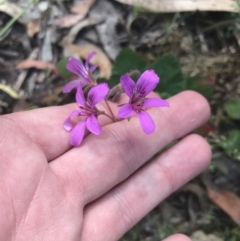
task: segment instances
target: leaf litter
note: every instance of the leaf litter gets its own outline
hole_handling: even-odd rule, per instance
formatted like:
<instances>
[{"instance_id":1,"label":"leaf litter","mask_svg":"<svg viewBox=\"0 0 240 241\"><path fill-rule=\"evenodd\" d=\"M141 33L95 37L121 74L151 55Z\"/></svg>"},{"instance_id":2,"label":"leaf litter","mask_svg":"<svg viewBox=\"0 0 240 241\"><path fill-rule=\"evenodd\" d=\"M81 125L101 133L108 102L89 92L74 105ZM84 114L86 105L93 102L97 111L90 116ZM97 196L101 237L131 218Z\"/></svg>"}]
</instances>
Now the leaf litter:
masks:
<instances>
[{"instance_id":1,"label":"leaf litter","mask_svg":"<svg viewBox=\"0 0 240 241\"><path fill-rule=\"evenodd\" d=\"M64 28L70 27L76 24L86 16L89 11L89 10L93 4L94 4L95 0L83 0L81 1L75 1L75 3L71 8L71 14L58 18L54 20L54 25Z\"/></svg>"}]
</instances>

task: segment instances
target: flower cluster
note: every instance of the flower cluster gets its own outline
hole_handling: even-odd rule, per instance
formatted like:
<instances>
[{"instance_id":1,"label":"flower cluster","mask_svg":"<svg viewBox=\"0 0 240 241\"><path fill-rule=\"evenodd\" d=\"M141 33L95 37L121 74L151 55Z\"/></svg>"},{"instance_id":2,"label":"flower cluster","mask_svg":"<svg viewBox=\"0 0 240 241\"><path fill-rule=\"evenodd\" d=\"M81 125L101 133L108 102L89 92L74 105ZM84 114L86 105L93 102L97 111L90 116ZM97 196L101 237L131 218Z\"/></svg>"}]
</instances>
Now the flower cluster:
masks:
<instances>
[{"instance_id":1,"label":"flower cluster","mask_svg":"<svg viewBox=\"0 0 240 241\"><path fill-rule=\"evenodd\" d=\"M131 78L129 74L121 75L120 82L124 91L129 98L129 102L121 105L118 112L118 120L113 116L109 116L106 112L98 109L96 105L103 101L105 101L111 113L112 113L107 101L107 96L109 92L109 86L105 83L97 84L97 81L93 77L93 72L97 69L97 65L89 66L90 59L97 53L93 52L89 54L84 65L80 60L73 58L69 58L66 68L78 77L64 86L63 91L65 93L69 93L72 89L76 88L76 102L79 108L71 113L64 123L64 130L71 131L70 140L70 144L74 146L79 146L83 140L86 127L92 134L99 135L102 131L98 118L99 115L106 115L114 121L116 121L127 118L127 119L136 114L138 117L143 131L147 134L151 134L155 129L155 124L151 117L146 110L152 107L169 107L169 103L165 100L158 98L147 98L146 96L152 91L153 91L159 82L159 78L153 70L147 70L142 73L136 83ZM72 118L73 116L81 117L80 121L74 126L72 122Z\"/></svg>"},{"instance_id":2,"label":"flower cluster","mask_svg":"<svg viewBox=\"0 0 240 241\"><path fill-rule=\"evenodd\" d=\"M72 89L77 87L79 84L81 87L88 86L94 86L96 83L93 78L92 75L93 71L97 68L97 65L94 65L90 67L89 64L90 61L96 53L97 52L91 52L86 60L85 66L84 64L77 59L73 58L69 58L69 60L66 67L67 67L68 70L73 73L77 76L77 79L71 81L67 84L65 85L63 89L63 93L69 93Z\"/></svg>"}]
</instances>

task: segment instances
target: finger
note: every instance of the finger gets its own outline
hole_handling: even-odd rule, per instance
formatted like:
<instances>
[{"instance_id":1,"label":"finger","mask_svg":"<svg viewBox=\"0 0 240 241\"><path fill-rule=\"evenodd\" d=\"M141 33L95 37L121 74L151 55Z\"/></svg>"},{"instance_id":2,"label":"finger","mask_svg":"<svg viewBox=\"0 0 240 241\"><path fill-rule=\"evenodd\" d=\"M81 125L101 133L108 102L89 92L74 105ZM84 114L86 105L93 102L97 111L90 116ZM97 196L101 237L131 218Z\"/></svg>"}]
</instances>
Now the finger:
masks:
<instances>
[{"instance_id":1,"label":"finger","mask_svg":"<svg viewBox=\"0 0 240 241\"><path fill-rule=\"evenodd\" d=\"M133 117L130 122L126 120L111 124L104 127L102 135L96 136L90 135L86 137L79 148L74 148L60 157L50 164L54 171L69 184L75 183L68 188L75 193L85 190L85 203L90 202L102 195L114 186L125 179L135 171L161 149L172 141L185 135L204 123L205 123L209 116L209 107L207 101L201 96L194 92L184 92L169 99L170 108L155 108L148 111L153 118L156 125L156 129L154 133L150 135L146 135L141 129L137 117Z\"/></svg>"},{"instance_id":2,"label":"finger","mask_svg":"<svg viewBox=\"0 0 240 241\"><path fill-rule=\"evenodd\" d=\"M161 241L191 241L191 239L185 235L181 234L177 234L173 235Z\"/></svg>"},{"instance_id":3,"label":"finger","mask_svg":"<svg viewBox=\"0 0 240 241\"><path fill-rule=\"evenodd\" d=\"M52 160L59 156L71 148L69 141L70 133L66 131L63 127L63 123L70 113L79 107L75 104L71 104L63 106L42 108L34 110L19 112L7 115L4 116L11 120L15 124L22 128L22 129L42 150L45 154L48 161ZM112 122L112 121L105 117L106 118L101 118L101 122L100 122L102 126ZM109 111L105 104L101 104L102 108L107 112ZM115 106L116 110L116 104L110 103L111 107Z\"/></svg>"},{"instance_id":4,"label":"finger","mask_svg":"<svg viewBox=\"0 0 240 241\"><path fill-rule=\"evenodd\" d=\"M207 142L199 136L195 135L190 135L143 167L121 184L117 186L102 197L86 207L84 211L84 221L81 240L96 240L97 236L97 241L108 240L117 240L163 200L173 192L205 169L209 163L211 156L211 151Z\"/></svg>"},{"instance_id":5,"label":"finger","mask_svg":"<svg viewBox=\"0 0 240 241\"><path fill-rule=\"evenodd\" d=\"M50 160L60 155L70 148L69 139L69 133L63 129L63 122L72 111L76 109L76 104L65 105L67 106L54 107L50 107L33 110L15 113L4 116L11 120L14 124L19 126L30 138L34 142L38 145L45 154L47 159Z\"/></svg>"},{"instance_id":6,"label":"finger","mask_svg":"<svg viewBox=\"0 0 240 241\"><path fill-rule=\"evenodd\" d=\"M71 148L69 141L70 133L66 131L63 127L63 123L70 113L79 108L75 103L63 106L42 108L34 110L13 113L8 115L3 116L13 121L13 124L18 125L41 149L45 154L48 161L52 160L64 153ZM109 102L110 107L114 113L117 113L117 105L128 101L126 96L122 95L119 102L115 103ZM100 122L101 126L107 125L113 121L105 117L101 117ZM101 110L105 111L109 114L109 109L104 102L99 105ZM151 93L150 96L155 97L158 95L155 93Z\"/></svg>"}]
</instances>

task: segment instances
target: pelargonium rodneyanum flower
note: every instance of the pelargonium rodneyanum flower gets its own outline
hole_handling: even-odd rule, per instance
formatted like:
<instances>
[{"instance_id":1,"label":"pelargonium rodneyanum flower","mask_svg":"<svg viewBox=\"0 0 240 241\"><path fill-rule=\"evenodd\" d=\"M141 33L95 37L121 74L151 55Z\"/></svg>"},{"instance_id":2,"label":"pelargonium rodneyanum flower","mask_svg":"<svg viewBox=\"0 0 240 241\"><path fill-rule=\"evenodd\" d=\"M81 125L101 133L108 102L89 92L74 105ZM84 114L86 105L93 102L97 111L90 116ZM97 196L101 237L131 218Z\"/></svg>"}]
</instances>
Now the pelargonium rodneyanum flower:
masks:
<instances>
[{"instance_id":1,"label":"pelargonium rodneyanum flower","mask_svg":"<svg viewBox=\"0 0 240 241\"><path fill-rule=\"evenodd\" d=\"M71 81L67 84L65 85L63 89L63 93L69 93L72 89L77 87L79 84L81 87L88 86L86 85L91 86L97 85L96 84L92 78L92 74L94 70L98 67L97 65L93 65L90 67L89 63L92 58L96 55L96 52L91 52L88 56L86 60L85 65L79 60L75 58L71 57L70 57L66 66L66 67L68 70L76 75L77 75L77 79Z\"/></svg>"},{"instance_id":2,"label":"pelargonium rodneyanum flower","mask_svg":"<svg viewBox=\"0 0 240 241\"><path fill-rule=\"evenodd\" d=\"M79 146L81 143L83 139L85 131L85 127L86 128L92 133L96 135L99 135L102 131L97 118L100 113L100 111L96 108L96 104L100 103L103 99L104 100L109 91L109 87L106 83L102 83L92 87L88 93L87 99L85 99L84 94L80 85L78 86L76 94L76 101L80 109L78 110L73 111L66 120L65 119L64 126L65 130L70 131L72 130L70 137L70 144L74 146ZM81 116L85 118L81 121L73 128L73 125L70 118L74 116Z\"/></svg>"},{"instance_id":3,"label":"pelargonium rodneyanum flower","mask_svg":"<svg viewBox=\"0 0 240 241\"><path fill-rule=\"evenodd\" d=\"M120 80L122 85L125 92L130 98L129 103L125 104L119 109L118 116L121 118L128 118L137 113L141 125L143 130L146 134L151 134L155 129L155 125L151 117L145 110L150 107L169 107L169 103L165 100L158 98L146 98L146 94L147 95L152 91L153 91L159 82L159 78L156 73L152 70L147 70L143 72L136 83L132 80L128 74L121 76Z\"/></svg>"}]
</instances>

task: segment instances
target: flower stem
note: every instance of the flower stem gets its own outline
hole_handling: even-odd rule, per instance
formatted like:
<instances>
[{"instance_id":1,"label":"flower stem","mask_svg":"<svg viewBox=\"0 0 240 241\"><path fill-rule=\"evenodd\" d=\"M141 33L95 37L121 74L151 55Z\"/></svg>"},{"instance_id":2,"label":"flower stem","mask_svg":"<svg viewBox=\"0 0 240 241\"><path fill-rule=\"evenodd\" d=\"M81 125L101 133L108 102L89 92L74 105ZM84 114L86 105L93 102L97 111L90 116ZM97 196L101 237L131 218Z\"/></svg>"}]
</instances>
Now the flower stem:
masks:
<instances>
[{"instance_id":1,"label":"flower stem","mask_svg":"<svg viewBox=\"0 0 240 241\"><path fill-rule=\"evenodd\" d=\"M101 114L106 116L114 122L116 122L116 120L109 115L105 113L103 113Z\"/></svg>"},{"instance_id":2,"label":"flower stem","mask_svg":"<svg viewBox=\"0 0 240 241\"><path fill-rule=\"evenodd\" d=\"M108 116L105 112L105 116L106 115L110 118L115 122L116 122L116 120L113 114L112 110L109 105L108 101L105 99L105 102L110 112L111 116L112 117Z\"/></svg>"}]
</instances>

